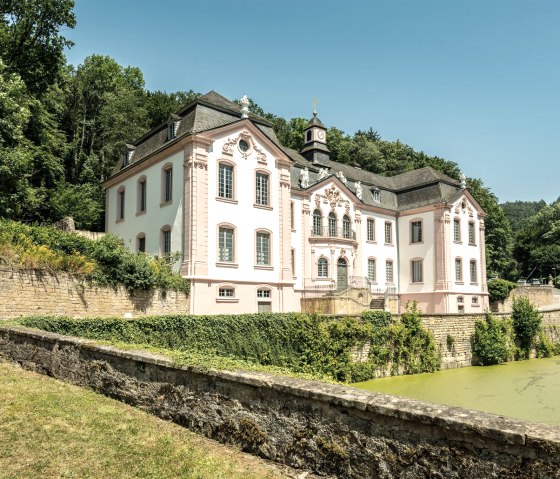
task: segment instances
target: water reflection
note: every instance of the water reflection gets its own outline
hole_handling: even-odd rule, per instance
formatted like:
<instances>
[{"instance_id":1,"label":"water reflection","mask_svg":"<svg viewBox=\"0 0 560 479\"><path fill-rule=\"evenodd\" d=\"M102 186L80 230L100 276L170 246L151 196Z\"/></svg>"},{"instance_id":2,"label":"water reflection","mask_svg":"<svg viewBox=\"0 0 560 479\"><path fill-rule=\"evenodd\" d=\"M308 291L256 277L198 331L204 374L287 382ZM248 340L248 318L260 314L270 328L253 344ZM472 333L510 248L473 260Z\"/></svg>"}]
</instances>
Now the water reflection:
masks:
<instances>
[{"instance_id":1,"label":"water reflection","mask_svg":"<svg viewBox=\"0 0 560 479\"><path fill-rule=\"evenodd\" d=\"M392 394L433 402L479 410L534 421L560 425L560 361L560 357L515 362L493 366L463 368L424 374L386 378L353 384L353 386L367 390Z\"/></svg>"}]
</instances>

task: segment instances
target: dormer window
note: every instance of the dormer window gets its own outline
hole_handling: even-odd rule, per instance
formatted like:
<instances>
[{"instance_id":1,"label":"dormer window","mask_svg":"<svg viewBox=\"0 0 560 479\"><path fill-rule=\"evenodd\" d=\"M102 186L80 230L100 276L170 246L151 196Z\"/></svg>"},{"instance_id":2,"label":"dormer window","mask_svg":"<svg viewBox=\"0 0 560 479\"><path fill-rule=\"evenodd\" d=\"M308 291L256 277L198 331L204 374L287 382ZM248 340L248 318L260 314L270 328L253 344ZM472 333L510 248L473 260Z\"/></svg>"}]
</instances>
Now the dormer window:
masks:
<instances>
[{"instance_id":1,"label":"dormer window","mask_svg":"<svg viewBox=\"0 0 560 479\"><path fill-rule=\"evenodd\" d=\"M175 136L175 123L172 123L168 125L167 130L167 139L168 141L174 138Z\"/></svg>"},{"instance_id":2,"label":"dormer window","mask_svg":"<svg viewBox=\"0 0 560 479\"><path fill-rule=\"evenodd\" d=\"M126 167L131 163L134 152L134 146L132 145L127 144L126 146L126 150L123 155L123 161L122 168Z\"/></svg>"},{"instance_id":3,"label":"dormer window","mask_svg":"<svg viewBox=\"0 0 560 479\"><path fill-rule=\"evenodd\" d=\"M379 203L380 201L380 190L377 188L376 188L372 191L373 197L373 201Z\"/></svg>"},{"instance_id":4,"label":"dormer window","mask_svg":"<svg viewBox=\"0 0 560 479\"><path fill-rule=\"evenodd\" d=\"M167 123L167 141L174 139L176 137L177 129L179 124L180 118L178 115L173 114L168 118Z\"/></svg>"}]
</instances>

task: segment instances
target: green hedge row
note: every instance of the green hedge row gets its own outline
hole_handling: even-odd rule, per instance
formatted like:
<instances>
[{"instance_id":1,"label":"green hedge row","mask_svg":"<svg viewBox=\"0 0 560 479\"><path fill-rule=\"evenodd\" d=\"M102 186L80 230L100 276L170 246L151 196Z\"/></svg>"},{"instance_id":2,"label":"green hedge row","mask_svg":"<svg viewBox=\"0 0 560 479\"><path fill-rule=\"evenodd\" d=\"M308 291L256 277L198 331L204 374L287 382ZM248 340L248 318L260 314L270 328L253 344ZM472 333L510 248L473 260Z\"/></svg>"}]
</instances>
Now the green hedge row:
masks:
<instances>
[{"instance_id":1,"label":"green hedge row","mask_svg":"<svg viewBox=\"0 0 560 479\"><path fill-rule=\"evenodd\" d=\"M299 313L285 314L261 314L198 316L187 316L183 315L139 318L132 320L117 318L75 319L55 317L32 317L21 320L20 324L62 334L136 345L141 345L168 350L188 352L242 360L250 364L279 367L294 372L328 377L338 381L353 382L366 380L374 377L378 371L390 368L394 372L414 373L439 370L439 358L432 336L421 327L418 313L405 314L401 321L393 323L389 313L367 313L362 319L350 318L337 319ZM359 363L352 361L353 348L362 346L367 340L372 344L368 361Z\"/></svg>"}]
</instances>

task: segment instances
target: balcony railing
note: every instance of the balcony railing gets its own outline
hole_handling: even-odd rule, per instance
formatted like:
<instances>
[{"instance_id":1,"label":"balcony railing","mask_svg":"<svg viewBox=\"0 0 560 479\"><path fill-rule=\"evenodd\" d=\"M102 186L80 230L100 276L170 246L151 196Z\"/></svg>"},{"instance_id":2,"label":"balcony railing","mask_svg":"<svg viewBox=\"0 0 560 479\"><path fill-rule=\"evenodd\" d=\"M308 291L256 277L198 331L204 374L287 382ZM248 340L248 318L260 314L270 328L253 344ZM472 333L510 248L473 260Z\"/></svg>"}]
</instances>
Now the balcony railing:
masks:
<instances>
[{"instance_id":1,"label":"balcony railing","mask_svg":"<svg viewBox=\"0 0 560 479\"><path fill-rule=\"evenodd\" d=\"M349 228L337 228L325 226L320 228L311 228L311 238L320 238L322 237L327 238L339 238L343 239L356 240L356 235L355 231Z\"/></svg>"}]
</instances>

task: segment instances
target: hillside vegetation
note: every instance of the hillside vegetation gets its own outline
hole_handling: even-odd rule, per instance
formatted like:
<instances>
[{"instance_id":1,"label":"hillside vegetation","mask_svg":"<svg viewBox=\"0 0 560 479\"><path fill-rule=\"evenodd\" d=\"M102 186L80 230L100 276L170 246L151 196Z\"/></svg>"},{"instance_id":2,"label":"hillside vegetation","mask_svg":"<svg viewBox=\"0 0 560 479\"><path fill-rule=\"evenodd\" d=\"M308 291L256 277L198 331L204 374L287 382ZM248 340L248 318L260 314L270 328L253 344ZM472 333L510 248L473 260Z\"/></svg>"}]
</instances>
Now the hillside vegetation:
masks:
<instances>
[{"instance_id":1,"label":"hillside vegetation","mask_svg":"<svg viewBox=\"0 0 560 479\"><path fill-rule=\"evenodd\" d=\"M14 221L0 219L0 265L30 269L47 270L54 273L61 271L82 276L87 280L103 286L115 286L122 285L130 291L139 289L146 290L154 288L170 289L189 293L189 282L172 271L171 262L173 258L151 258L142 253L131 253L117 236L105 235L100 240L94 241L75 234L64 232L54 227L24 225Z\"/></svg>"}]
</instances>

